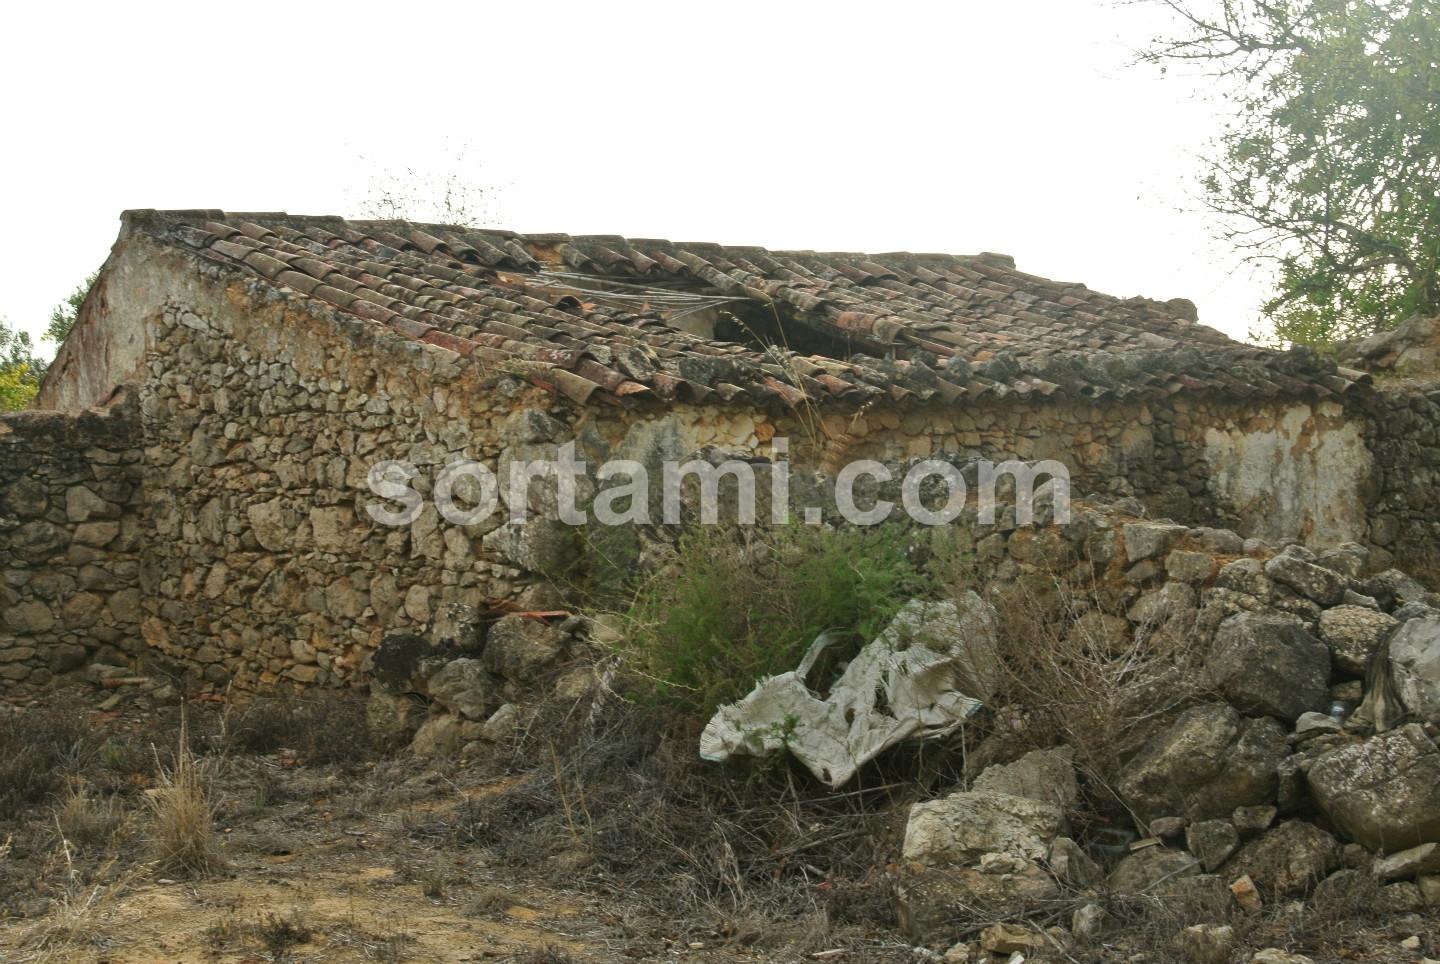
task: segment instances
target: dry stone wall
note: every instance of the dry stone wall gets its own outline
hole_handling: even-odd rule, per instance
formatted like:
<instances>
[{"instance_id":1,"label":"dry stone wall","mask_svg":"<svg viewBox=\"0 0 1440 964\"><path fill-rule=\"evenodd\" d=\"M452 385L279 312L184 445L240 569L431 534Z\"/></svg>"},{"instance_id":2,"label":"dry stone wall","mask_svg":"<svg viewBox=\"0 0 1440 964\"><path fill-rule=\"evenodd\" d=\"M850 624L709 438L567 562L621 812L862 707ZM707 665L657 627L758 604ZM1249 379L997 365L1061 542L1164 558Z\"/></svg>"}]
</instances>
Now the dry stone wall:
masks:
<instances>
[{"instance_id":1,"label":"dry stone wall","mask_svg":"<svg viewBox=\"0 0 1440 964\"><path fill-rule=\"evenodd\" d=\"M1358 431L1337 408L1297 401L1247 409L1181 392L1162 403L1009 398L967 407L874 405L855 411L678 405L626 411L572 406L536 385L545 372L513 361L491 369L440 347L397 339L377 327L271 289L163 258L137 243L118 250L108 270L127 280L106 297L114 310L91 319L88 337L128 345L124 372L142 345L138 392L142 417L145 555L138 620L148 654L172 661L208 685L335 684L364 676L371 654L387 634L418 631L447 606L458 602L479 610L556 608L564 604L553 578L576 562L595 534L542 519L514 528L498 513L472 525L451 525L428 504L438 471L455 460L477 459L505 476L511 461L549 457L570 440L590 467L608 459L632 458L658 471L660 461L709 452L767 461L778 439L788 439L796 499L806 498L849 460L876 459L901 468L920 459L1058 460L1069 468L1076 493L1138 499L1153 516L1247 528L1268 524L1267 536L1338 542L1363 532L1368 465L1357 455L1336 471L1331 452L1351 453ZM394 529L372 521L367 474L382 459L409 462L419 471L410 484L428 501L410 525ZM1326 477L1334 484L1282 505L1268 474L1281 452L1298 453L1300 482ZM1343 517L1323 517L1316 507L1336 505ZM631 539L625 551L643 552L643 540Z\"/></svg>"},{"instance_id":2,"label":"dry stone wall","mask_svg":"<svg viewBox=\"0 0 1440 964\"><path fill-rule=\"evenodd\" d=\"M1370 441L1376 463L1376 497L1370 514L1369 541L1391 552L1405 567L1430 576L1440 573L1440 384L1432 382L1393 383L1379 390L1374 399L1373 436Z\"/></svg>"},{"instance_id":3,"label":"dry stone wall","mask_svg":"<svg viewBox=\"0 0 1440 964\"><path fill-rule=\"evenodd\" d=\"M845 413L682 406L633 413L574 408L530 384L524 369L486 370L441 348L377 336L372 328L232 283L229 288L199 286L185 303L169 303L152 316L143 399L153 569L142 627L150 647L185 664L212 685L331 684L357 677L385 634L420 630L443 605L548 609L564 603L547 578L582 554L585 535L551 520L510 527L499 513L469 527L447 523L429 506L406 528L381 527L365 511L377 501L365 482L372 465L387 458L412 463L420 472L410 484L426 498L438 470L457 459L477 459L505 474L511 460L554 456L559 444L572 440L591 467L610 458L631 458L653 467L709 449L744 457L769 458L774 438L786 438L797 478L865 457L900 465L920 458L1058 460L1070 467L1077 492L1137 497L1156 513L1192 520L1229 519L1211 486L1217 456L1206 447L1206 432L1242 417L1211 403L1186 401L1164 408L1137 403L1064 404L1015 400L977 408L868 409ZM1242 423L1254 427L1268 416L1251 411Z\"/></svg>"},{"instance_id":4,"label":"dry stone wall","mask_svg":"<svg viewBox=\"0 0 1440 964\"><path fill-rule=\"evenodd\" d=\"M257 309L217 300L208 304L166 305L154 319L148 377L143 392L147 486L155 536L153 592L146 601L142 632L151 647L189 665L210 684L335 683L355 676L384 633L424 623L442 603L462 602L479 607L517 594L521 571L483 549L484 535L498 520L466 528L440 526L432 509L406 529L378 527L363 510L373 500L365 481L371 465L380 459L404 459L423 469L420 487L444 464L457 458L494 459L499 456L502 417L535 401L456 391L466 380L453 353L385 340L375 341L362 326L336 329L330 319L288 311L279 303Z\"/></svg>"},{"instance_id":5,"label":"dry stone wall","mask_svg":"<svg viewBox=\"0 0 1440 964\"><path fill-rule=\"evenodd\" d=\"M39 685L96 659L115 664L139 658L140 571L142 542L141 451L139 425L132 399L121 399L106 409L71 415L38 411L13 413L0 418L0 686Z\"/></svg>"}]
</instances>

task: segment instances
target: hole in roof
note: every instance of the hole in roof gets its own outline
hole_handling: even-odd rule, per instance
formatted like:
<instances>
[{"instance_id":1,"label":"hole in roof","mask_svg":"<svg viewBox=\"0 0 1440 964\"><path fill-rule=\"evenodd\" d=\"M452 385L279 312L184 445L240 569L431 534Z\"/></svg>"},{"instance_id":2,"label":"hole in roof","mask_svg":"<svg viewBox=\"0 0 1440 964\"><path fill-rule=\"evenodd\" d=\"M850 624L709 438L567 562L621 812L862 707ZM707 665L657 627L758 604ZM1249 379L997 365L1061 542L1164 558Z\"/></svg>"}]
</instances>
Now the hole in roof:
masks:
<instances>
[{"instance_id":1,"label":"hole in roof","mask_svg":"<svg viewBox=\"0 0 1440 964\"><path fill-rule=\"evenodd\" d=\"M848 359L856 349L847 335L804 320L787 305L731 295L693 278L648 281L644 283L588 272L542 269L533 276L540 285L555 284L577 290L589 301L660 320L669 327L708 340L737 344L762 352L774 346L804 355L815 355L842 360ZM557 307L566 308L568 299L579 309L581 302L572 297L559 299Z\"/></svg>"},{"instance_id":2,"label":"hole in roof","mask_svg":"<svg viewBox=\"0 0 1440 964\"><path fill-rule=\"evenodd\" d=\"M816 355L842 360L849 359L855 348L845 336L827 332L801 321L789 310L781 305L750 300L731 301L718 309L712 337L716 340L740 344L763 351L772 346L790 350L802 355Z\"/></svg>"}]
</instances>

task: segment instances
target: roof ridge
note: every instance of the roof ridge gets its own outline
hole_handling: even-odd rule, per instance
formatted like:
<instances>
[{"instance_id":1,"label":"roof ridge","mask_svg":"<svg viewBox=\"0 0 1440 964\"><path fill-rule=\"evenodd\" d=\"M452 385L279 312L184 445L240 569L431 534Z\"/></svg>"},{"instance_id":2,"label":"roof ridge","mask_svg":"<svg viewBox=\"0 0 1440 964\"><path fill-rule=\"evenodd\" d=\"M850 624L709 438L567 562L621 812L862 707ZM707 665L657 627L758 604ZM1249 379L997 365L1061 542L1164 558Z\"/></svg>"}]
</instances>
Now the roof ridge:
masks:
<instances>
[{"instance_id":1,"label":"roof ridge","mask_svg":"<svg viewBox=\"0 0 1440 964\"><path fill-rule=\"evenodd\" d=\"M620 243L630 246L660 246L677 249L713 248L736 253L761 253L772 256L829 258L896 259L916 261L981 262L1013 271L1017 270L1014 256L988 251L969 253L890 251L886 252L814 249L810 248L774 248L761 245L626 236L615 234L571 234L563 232L523 232L504 228L422 221L399 218L350 218L340 215L297 215L282 211L230 211L222 209L127 209L121 215L123 225L138 228L160 225L188 224L199 226L210 221L244 220L265 226L269 223L311 226L341 225L392 229L399 226L423 230L432 229L552 243Z\"/></svg>"},{"instance_id":2,"label":"roof ridge","mask_svg":"<svg viewBox=\"0 0 1440 964\"><path fill-rule=\"evenodd\" d=\"M1357 382L1320 359L1246 345L1198 323L1189 301L1118 297L1019 271L1008 256L798 251L605 235L525 234L497 228L266 212L144 209L124 212L122 235L141 233L265 284L414 339L497 365L580 401L769 399L793 404L800 399L956 401L1010 394L1125 399L1203 390L1236 398L1340 394ZM818 367L776 362L774 344L826 363Z\"/></svg>"}]
</instances>

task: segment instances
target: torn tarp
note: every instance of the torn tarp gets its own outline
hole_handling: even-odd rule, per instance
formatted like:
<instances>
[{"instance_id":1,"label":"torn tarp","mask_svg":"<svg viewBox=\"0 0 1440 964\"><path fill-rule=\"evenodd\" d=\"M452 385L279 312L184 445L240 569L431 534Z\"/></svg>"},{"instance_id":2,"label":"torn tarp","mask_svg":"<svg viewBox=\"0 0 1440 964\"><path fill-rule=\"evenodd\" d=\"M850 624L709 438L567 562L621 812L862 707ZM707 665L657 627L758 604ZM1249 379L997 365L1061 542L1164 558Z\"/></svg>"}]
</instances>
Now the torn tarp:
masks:
<instances>
[{"instance_id":1,"label":"torn tarp","mask_svg":"<svg viewBox=\"0 0 1440 964\"><path fill-rule=\"evenodd\" d=\"M994 611L973 590L956 602L909 601L880 636L860 650L822 699L809 678L822 653L839 640L832 633L821 634L807 651L796 670L762 680L744 699L720 708L701 735L700 754L705 760L722 761L738 755L763 755L788 748L816 777L834 788L846 783L861 765L902 740L946 735L993 696L999 672Z\"/></svg>"}]
</instances>

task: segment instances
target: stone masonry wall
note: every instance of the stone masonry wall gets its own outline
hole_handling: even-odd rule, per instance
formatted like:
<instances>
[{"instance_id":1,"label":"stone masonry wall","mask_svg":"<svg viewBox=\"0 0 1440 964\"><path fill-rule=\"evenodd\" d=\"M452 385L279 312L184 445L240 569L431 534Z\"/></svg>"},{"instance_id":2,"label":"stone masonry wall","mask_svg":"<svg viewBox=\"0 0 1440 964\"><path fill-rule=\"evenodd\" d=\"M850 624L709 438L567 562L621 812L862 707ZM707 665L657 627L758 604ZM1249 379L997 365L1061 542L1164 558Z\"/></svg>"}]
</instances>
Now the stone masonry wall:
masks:
<instances>
[{"instance_id":1,"label":"stone masonry wall","mask_svg":"<svg viewBox=\"0 0 1440 964\"><path fill-rule=\"evenodd\" d=\"M386 634L420 629L443 604L544 609L564 604L553 586L537 575L562 567L580 551L574 532L552 521L511 528L497 515L473 526L449 525L429 507L406 529L380 527L364 510L378 501L365 484L370 467L382 458L409 461L421 471L411 484L425 496L437 470L455 459L477 459L501 471L513 459L552 456L558 443L574 439L591 465L609 458L680 459L709 446L740 456L767 457L774 437L788 438L793 466L833 471L851 459L874 458L893 463L922 458L1057 459L1070 466L1078 492L1137 496L1156 513L1193 521L1228 520L1210 481L1226 464L1243 464L1249 453L1207 443L1207 433L1259 430L1284 421L1293 406L1241 412L1201 400L1160 407L1138 403L1074 404L1014 401L978 408L870 409L840 414L683 406L634 413L578 409L527 383L524 371L484 371L439 347L401 342L278 298L260 302L255 292L233 284L221 296L165 305L151 320L149 370L143 390L147 484L155 537L142 631L151 647L190 666L211 684L336 683L362 675L368 657ZM1317 413L1302 403L1301 422L1314 422Z\"/></svg>"},{"instance_id":2,"label":"stone masonry wall","mask_svg":"<svg viewBox=\"0 0 1440 964\"><path fill-rule=\"evenodd\" d=\"M139 656L141 514L139 422L132 399L120 399L106 409L71 415L38 411L14 413L0 417L0 685L43 684L100 656L105 662L124 663Z\"/></svg>"},{"instance_id":3,"label":"stone masonry wall","mask_svg":"<svg viewBox=\"0 0 1440 964\"><path fill-rule=\"evenodd\" d=\"M362 509L373 499L364 482L374 460L405 459L425 469L425 478L453 458L498 458L503 420L514 409L544 404L537 389L522 397L488 396L452 352L381 338L360 325L337 331L332 320L290 310L282 303L252 306L245 291L231 292L236 300L164 306L153 320L149 373L143 392L147 487L156 541L142 629L149 646L191 666L211 684L334 683L354 677L385 632L423 624L441 603L462 602L482 608L520 592L522 571L483 547L483 538L498 520L465 529L438 525L433 509L407 529L377 526Z\"/></svg>"},{"instance_id":4,"label":"stone masonry wall","mask_svg":"<svg viewBox=\"0 0 1440 964\"><path fill-rule=\"evenodd\" d=\"M1190 522L1273 528L1262 535L1339 542L1363 531L1367 467L1357 455L1342 471L1320 472L1316 462L1350 450L1360 431L1332 405L1296 401L1249 407L1180 394L1160 403L1009 398L974 406L871 406L852 412L679 405L626 410L573 406L531 383L545 376L520 364L488 369L438 346L400 340L374 326L264 287L237 281L135 242L118 249L107 269L127 279L106 302L126 308L96 315L94 337L145 347L138 391L143 425L146 546L139 621L148 654L173 661L210 685L333 684L364 677L368 658L386 634L418 630L446 604L463 603L484 611L557 608L564 602L548 577L576 560L585 536L553 521L510 527L499 513L470 526L451 525L429 507L407 528L381 527L365 510L379 501L365 484L371 467L381 459L411 462L420 472L410 484L427 498L437 471L456 459L476 459L505 474L511 460L553 456L558 444L573 440L585 461L684 459L710 447L735 456L766 459L776 438L788 438L794 474L832 474L848 461L866 458L901 464L924 458L1058 460L1069 466L1076 493L1138 498L1152 513ZM1269 477L1278 458L1295 469L1298 498L1278 501ZM1350 515L1324 518L1321 509L1338 502ZM112 326L131 326L123 339Z\"/></svg>"},{"instance_id":5,"label":"stone masonry wall","mask_svg":"<svg viewBox=\"0 0 1440 964\"><path fill-rule=\"evenodd\" d=\"M1383 386L1375 395L1372 446L1376 463L1376 494L1371 511L1369 540L1392 553L1402 565L1428 576L1440 575L1440 383L1430 382L1398 382Z\"/></svg>"}]
</instances>

